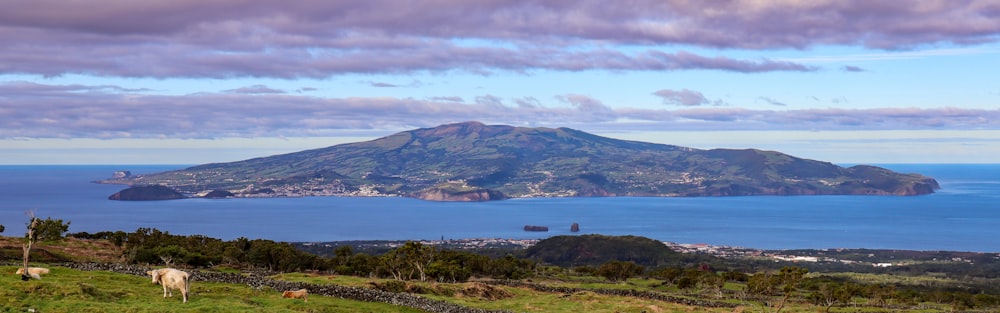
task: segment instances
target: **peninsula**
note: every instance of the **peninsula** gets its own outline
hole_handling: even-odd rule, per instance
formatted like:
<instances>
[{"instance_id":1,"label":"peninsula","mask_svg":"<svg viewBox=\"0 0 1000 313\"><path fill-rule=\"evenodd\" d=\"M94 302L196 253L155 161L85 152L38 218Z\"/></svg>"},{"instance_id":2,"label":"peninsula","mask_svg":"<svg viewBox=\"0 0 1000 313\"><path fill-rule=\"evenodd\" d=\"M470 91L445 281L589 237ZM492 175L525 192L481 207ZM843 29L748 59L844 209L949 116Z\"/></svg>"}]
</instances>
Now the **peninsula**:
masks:
<instances>
[{"instance_id":1,"label":"peninsula","mask_svg":"<svg viewBox=\"0 0 1000 313\"><path fill-rule=\"evenodd\" d=\"M831 163L800 158L778 152L752 149L697 149L671 145L613 139L568 128L532 128L465 122L401 132L374 140L226 163L205 164L180 170L149 174L120 175L99 182L111 184L167 186L186 194L197 194L212 190L224 190L236 197L348 196L401 196L436 201L479 201L533 197L603 197L616 196L671 197L776 195L885 195L908 196L933 193L939 186L935 179L918 174L897 173L884 168L864 165L842 167Z\"/></svg>"}]
</instances>

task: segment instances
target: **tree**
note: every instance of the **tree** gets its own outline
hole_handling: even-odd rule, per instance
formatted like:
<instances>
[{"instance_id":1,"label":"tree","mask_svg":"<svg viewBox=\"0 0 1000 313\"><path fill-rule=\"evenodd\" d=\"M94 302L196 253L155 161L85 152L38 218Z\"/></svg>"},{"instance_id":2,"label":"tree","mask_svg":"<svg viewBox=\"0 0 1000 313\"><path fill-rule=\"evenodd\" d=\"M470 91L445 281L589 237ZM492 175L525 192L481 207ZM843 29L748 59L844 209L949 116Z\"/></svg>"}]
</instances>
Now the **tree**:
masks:
<instances>
[{"instance_id":1,"label":"tree","mask_svg":"<svg viewBox=\"0 0 1000 313\"><path fill-rule=\"evenodd\" d=\"M119 230L120 231L115 231L114 233L110 234L108 239L117 247L122 248L124 244L128 234L123 231Z\"/></svg>"},{"instance_id":2,"label":"tree","mask_svg":"<svg viewBox=\"0 0 1000 313\"><path fill-rule=\"evenodd\" d=\"M427 280L427 268L435 259L436 252L433 247L425 246L418 242L412 241L407 241L404 245L389 251L380 258L381 264L392 274L393 278L399 280L410 280L415 272L421 281Z\"/></svg>"},{"instance_id":3,"label":"tree","mask_svg":"<svg viewBox=\"0 0 1000 313\"><path fill-rule=\"evenodd\" d=\"M33 210L26 212L29 217L29 221L27 224L27 230L22 248L23 248L23 269L22 280L26 281L30 279L29 272L29 257L30 251L34 243L37 242L38 238L36 231L40 223L39 219L35 217Z\"/></svg>"},{"instance_id":4,"label":"tree","mask_svg":"<svg viewBox=\"0 0 1000 313\"><path fill-rule=\"evenodd\" d=\"M386 271L396 280L403 280L403 275L406 268L406 261L401 254L397 253L395 249L378 257L378 262L380 270Z\"/></svg>"},{"instance_id":5,"label":"tree","mask_svg":"<svg viewBox=\"0 0 1000 313\"><path fill-rule=\"evenodd\" d=\"M796 290L803 279L808 270L803 268L793 267L784 267L777 273L759 273L751 276L747 283L747 293L760 296L765 310L773 308L773 312L777 313L781 311L787 301ZM776 300L770 297L779 295L778 290L782 296Z\"/></svg>"},{"instance_id":6,"label":"tree","mask_svg":"<svg viewBox=\"0 0 1000 313\"><path fill-rule=\"evenodd\" d=\"M499 258L492 261L488 272L493 278L508 279L521 279L529 277L533 272L535 265L532 261L515 258L509 254L501 258Z\"/></svg>"},{"instance_id":7,"label":"tree","mask_svg":"<svg viewBox=\"0 0 1000 313\"><path fill-rule=\"evenodd\" d=\"M892 299L896 292L894 285L880 284L875 284L873 285L869 285L866 289L869 299L869 304L881 306L885 307L888 303L887 301Z\"/></svg>"},{"instance_id":8,"label":"tree","mask_svg":"<svg viewBox=\"0 0 1000 313\"><path fill-rule=\"evenodd\" d=\"M641 274L645 268L630 261L627 262L614 260L616 261L610 261L603 264L596 270L597 274L613 282L622 281L626 280L631 277Z\"/></svg>"},{"instance_id":9,"label":"tree","mask_svg":"<svg viewBox=\"0 0 1000 313\"><path fill-rule=\"evenodd\" d=\"M669 268L662 268L651 272L649 275L656 278L663 279L665 283L674 283L676 279L677 279L683 275L683 269L675 267L671 267Z\"/></svg>"},{"instance_id":10,"label":"tree","mask_svg":"<svg viewBox=\"0 0 1000 313\"><path fill-rule=\"evenodd\" d=\"M850 299L852 295L850 286L846 283L827 282L819 285L819 289L808 296L811 301L815 304L820 305L825 307L824 312L829 312L832 307L837 304L840 303L846 304Z\"/></svg>"},{"instance_id":11,"label":"tree","mask_svg":"<svg viewBox=\"0 0 1000 313\"><path fill-rule=\"evenodd\" d=\"M44 220L40 220L35 230L38 240L45 242L50 242L62 240L64 238L64 234L68 231L70 222L63 223L62 219L54 220L51 218L47 218Z\"/></svg>"}]
</instances>

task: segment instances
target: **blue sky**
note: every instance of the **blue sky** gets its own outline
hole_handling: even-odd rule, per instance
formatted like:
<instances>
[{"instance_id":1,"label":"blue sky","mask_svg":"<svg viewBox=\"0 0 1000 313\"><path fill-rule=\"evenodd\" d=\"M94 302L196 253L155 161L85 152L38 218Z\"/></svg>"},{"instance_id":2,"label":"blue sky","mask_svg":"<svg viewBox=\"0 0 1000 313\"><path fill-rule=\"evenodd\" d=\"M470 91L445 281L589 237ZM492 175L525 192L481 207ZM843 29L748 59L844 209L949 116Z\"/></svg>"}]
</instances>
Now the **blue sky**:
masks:
<instances>
[{"instance_id":1,"label":"blue sky","mask_svg":"<svg viewBox=\"0 0 1000 313\"><path fill-rule=\"evenodd\" d=\"M837 163L997 163L1000 152L1000 81L994 78L1000 65L1000 3L993 1L635 1L626 7L610 1L298 1L293 3L241 0L147 2L42 0L7 5L0 19L0 93L0 164L192 164L230 161L372 139L409 129L467 121L530 127L568 127L610 137L706 148L758 148Z\"/></svg>"}]
</instances>

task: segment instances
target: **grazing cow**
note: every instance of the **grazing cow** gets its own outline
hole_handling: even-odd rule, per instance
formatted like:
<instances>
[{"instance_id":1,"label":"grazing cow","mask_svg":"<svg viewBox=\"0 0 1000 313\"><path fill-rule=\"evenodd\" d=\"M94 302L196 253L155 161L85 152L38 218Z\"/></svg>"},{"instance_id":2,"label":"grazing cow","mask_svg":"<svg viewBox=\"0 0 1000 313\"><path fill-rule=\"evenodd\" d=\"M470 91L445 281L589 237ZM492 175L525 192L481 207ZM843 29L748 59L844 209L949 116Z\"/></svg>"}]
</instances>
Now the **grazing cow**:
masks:
<instances>
[{"instance_id":1,"label":"grazing cow","mask_svg":"<svg viewBox=\"0 0 1000 313\"><path fill-rule=\"evenodd\" d=\"M190 275L186 272L171 268L163 268L149 271L146 273L152 276L152 283L162 285L164 292L164 298L169 296L172 297L172 289L176 289L180 290L183 296L183 302L186 303L188 299L189 283L189 279Z\"/></svg>"},{"instance_id":2,"label":"grazing cow","mask_svg":"<svg viewBox=\"0 0 1000 313\"><path fill-rule=\"evenodd\" d=\"M301 290L291 291L284 291L282 295L283 298L298 299L303 299L305 303L307 300L308 293L307 289L299 289Z\"/></svg>"},{"instance_id":3,"label":"grazing cow","mask_svg":"<svg viewBox=\"0 0 1000 313\"><path fill-rule=\"evenodd\" d=\"M41 274L49 274L50 270L46 268L34 267L28 267L28 276L29 276L36 279L41 280ZM20 266L15 273L16 274L20 275L24 275L24 268Z\"/></svg>"}]
</instances>

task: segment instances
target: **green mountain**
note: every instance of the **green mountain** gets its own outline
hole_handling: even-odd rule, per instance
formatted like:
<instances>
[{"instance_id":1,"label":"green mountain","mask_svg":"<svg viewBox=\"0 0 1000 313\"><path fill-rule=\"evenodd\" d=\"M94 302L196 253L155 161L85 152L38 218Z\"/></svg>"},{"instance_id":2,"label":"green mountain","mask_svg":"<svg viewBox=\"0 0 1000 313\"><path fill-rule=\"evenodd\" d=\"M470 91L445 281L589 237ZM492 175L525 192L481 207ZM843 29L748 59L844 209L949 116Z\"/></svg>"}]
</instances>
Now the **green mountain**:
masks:
<instances>
[{"instance_id":1,"label":"green mountain","mask_svg":"<svg viewBox=\"0 0 1000 313\"><path fill-rule=\"evenodd\" d=\"M474 201L521 197L608 196L732 196L755 195L918 195L931 193L939 187L935 179L916 174L901 174L883 168L862 165L845 168L830 163L799 158L773 151L720 149L704 150L669 145L611 139L568 128L528 128L465 122L402 132L374 140L234 162L199 165L182 170L109 179L101 182L121 184L164 185L189 194L203 193L210 190L227 190L239 197L313 196L405 196L437 201Z\"/></svg>"}]
</instances>

